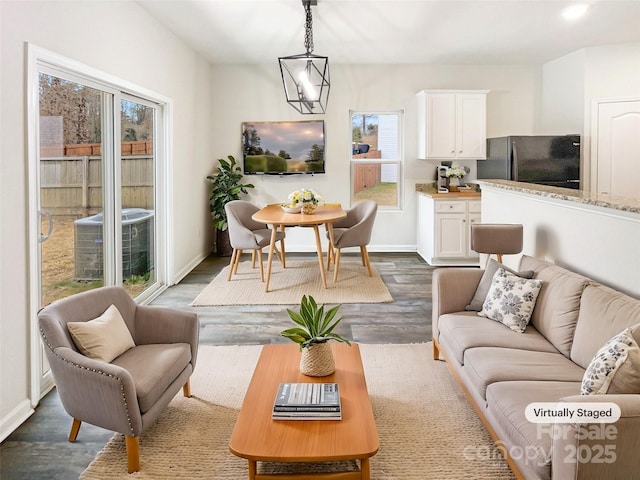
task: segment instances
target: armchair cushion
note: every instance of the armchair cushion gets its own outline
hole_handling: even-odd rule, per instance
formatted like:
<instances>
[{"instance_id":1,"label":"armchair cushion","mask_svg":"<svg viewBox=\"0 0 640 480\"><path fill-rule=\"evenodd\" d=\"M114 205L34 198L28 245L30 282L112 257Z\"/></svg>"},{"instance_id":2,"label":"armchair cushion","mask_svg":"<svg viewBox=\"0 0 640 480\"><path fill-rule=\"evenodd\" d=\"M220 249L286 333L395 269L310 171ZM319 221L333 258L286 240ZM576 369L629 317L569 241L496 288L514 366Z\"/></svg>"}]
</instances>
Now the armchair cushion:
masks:
<instances>
[{"instance_id":1,"label":"armchair cushion","mask_svg":"<svg viewBox=\"0 0 640 480\"><path fill-rule=\"evenodd\" d=\"M86 356L106 362L110 362L128 350L135 346L132 336L116 306L112 304L103 314L93 320L67 323L68 330L77 348Z\"/></svg>"},{"instance_id":2,"label":"armchair cushion","mask_svg":"<svg viewBox=\"0 0 640 480\"><path fill-rule=\"evenodd\" d=\"M152 407L171 384L191 362L191 356L190 345L186 343L176 343L174 344L153 344L136 346L115 359L112 363L125 369L132 377L141 413L145 413Z\"/></svg>"}]
</instances>

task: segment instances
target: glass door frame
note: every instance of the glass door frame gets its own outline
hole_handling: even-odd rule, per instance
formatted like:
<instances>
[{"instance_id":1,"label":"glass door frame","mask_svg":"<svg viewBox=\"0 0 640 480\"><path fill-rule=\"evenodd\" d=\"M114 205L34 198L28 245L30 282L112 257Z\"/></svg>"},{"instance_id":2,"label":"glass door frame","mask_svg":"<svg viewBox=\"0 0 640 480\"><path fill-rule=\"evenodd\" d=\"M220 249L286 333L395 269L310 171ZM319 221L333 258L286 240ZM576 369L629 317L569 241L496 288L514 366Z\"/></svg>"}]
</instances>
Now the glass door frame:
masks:
<instances>
[{"instance_id":1,"label":"glass door frame","mask_svg":"<svg viewBox=\"0 0 640 480\"><path fill-rule=\"evenodd\" d=\"M173 102L167 97L32 44L27 44L27 70L25 90L27 113L27 153L29 188L28 248L30 343L30 396L32 408L36 406L40 400L54 385L51 373L42 371L42 349L37 319L41 301L40 282L40 249L39 242L41 226L39 215L40 194L39 73L46 72L106 92L104 103L105 113L103 123L111 116L113 128L103 129L103 158L114 161L103 161L103 173L105 181L109 178L113 179L113 185L105 185L103 196L104 215L113 218L121 210L120 191L120 98L134 98L148 102L156 108L156 129L155 220L156 252L155 283L135 299L139 303L147 303L169 285L173 267L170 255L172 237L169 227L172 219L171 172L169 157L171 150L171 134ZM114 285L122 281L121 267L117 259L121 259L121 246L119 256L117 251L105 251L105 266L104 285ZM121 222L104 222L104 235L114 239L121 231Z\"/></svg>"}]
</instances>

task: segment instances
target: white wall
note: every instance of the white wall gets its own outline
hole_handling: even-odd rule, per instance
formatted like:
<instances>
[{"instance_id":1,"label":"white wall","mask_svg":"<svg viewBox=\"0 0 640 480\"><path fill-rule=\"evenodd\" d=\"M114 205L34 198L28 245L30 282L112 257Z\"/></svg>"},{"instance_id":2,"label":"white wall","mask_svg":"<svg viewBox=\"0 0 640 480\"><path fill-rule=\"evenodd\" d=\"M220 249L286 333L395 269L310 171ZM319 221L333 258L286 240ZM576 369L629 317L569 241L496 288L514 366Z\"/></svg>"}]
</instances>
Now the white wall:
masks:
<instances>
[{"instance_id":1,"label":"white wall","mask_svg":"<svg viewBox=\"0 0 640 480\"><path fill-rule=\"evenodd\" d=\"M585 74L585 49L564 56L543 65L541 123L536 133L541 135L582 134L584 122Z\"/></svg>"},{"instance_id":2,"label":"white wall","mask_svg":"<svg viewBox=\"0 0 640 480\"><path fill-rule=\"evenodd\" d=\"M435 163L416 159L417 103L415 94L422 89L488 89L488 136L499 136L511 133L532 134L540 101L540 68L533 66L494 66L330 65L331 87L328 109L325 116L327 169L326 175L275 177L250 177L256 188L250 196L258 204L283 201L290 191L306 186L316 189L328 202L339 202L348 207L350 200L350 170L351 132L349 111L404 111L404 192L401 210L379 210L370 247L371 251L416 250L416 205L415 184L435 180ZM307 118L286 104L276 58L271 63L260 65L217 65L213 67L213 110L216 120L212 133L215 157L220 158L231 154L241 159L240 129L242 121L259 121L300 120ZM312 234L307 228L287 231L287 247L290 251L314 249ZM470 177L475 178L475 170Z\"/></svg>"},{"instance_id":3,"label":"white wall","mask_svg":"<svg viewBox=\"0 0 640 480\"><path fill-rule=\"evenodd\" d=\"M637 242L640 237L640 215L626 212L492 187L483 185L482 204L482 223L520 223L524 225L523 254L550 261L640 299L640 249ZM520 255L510 255L503 257L506 265L517 268Z\"/></svg>"},{"instance_id":4,"label":"white wall","mask_svg":"<svg viewBox=\"0 0 640 480\"><path fill-rule=\"evenodd\" d=\"M28 252L28 192L26 134L25 65L26 41L168 97L174 101L173 169L172 178L174 186L172 209L174 213L172 261L176 272L187 271L208 253L211 247L210 219L207 202L208 186L205 179L212 163L211 152L210 65L161 26L133 2L92 2L4 1L0 2L1 113L0 146L1 175L0 236L0 340L0 432L3 436L27 416L31 406L29 379L30 355Z\"/></svg>"}]
</instances>

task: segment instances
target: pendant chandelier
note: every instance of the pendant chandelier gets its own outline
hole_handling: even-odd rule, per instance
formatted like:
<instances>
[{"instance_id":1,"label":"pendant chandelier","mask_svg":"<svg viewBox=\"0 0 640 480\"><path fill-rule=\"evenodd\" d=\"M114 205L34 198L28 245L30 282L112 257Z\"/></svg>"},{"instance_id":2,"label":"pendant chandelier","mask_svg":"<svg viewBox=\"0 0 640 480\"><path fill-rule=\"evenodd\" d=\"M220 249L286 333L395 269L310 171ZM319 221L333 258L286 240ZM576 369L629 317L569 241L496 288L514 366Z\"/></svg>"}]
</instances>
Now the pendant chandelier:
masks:
<instances>
[{"instance_id":1,"label":"pendant chandelier","mask_svg":"<svg viewBox=\"0 0 640 480\"><path fill-rule=\"evenodd\" d=\"M317 5L317 0L302 0L306 15L304 44L307 53L279 58L279 64L287 102L301 114L324 114L326 110L330 86L328 62L328 57L313 54L313 39L311 5Z\"/></svg>"}]
</instances>

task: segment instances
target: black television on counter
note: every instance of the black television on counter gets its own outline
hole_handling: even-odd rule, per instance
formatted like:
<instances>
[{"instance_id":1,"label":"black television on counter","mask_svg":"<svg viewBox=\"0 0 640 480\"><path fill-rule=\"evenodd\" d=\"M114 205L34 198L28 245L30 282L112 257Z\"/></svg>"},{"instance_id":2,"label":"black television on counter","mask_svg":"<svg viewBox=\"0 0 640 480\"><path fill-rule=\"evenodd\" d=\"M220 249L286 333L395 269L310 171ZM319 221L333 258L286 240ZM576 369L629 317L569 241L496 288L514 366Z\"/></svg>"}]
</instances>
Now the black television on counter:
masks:
<instances>
[{"instance_id":1,"label":"black television on counter","mask_svg":"<svg viewBox=\"0 0 640 480\"><path fill-rule=\"evenodd\" d=\"M247 122L242 122L243 171L245 175L260 174L285 175L292 174L325 174L325 136L323 120L310 120L308 121Z\"/></svg>"}]
</instances>

